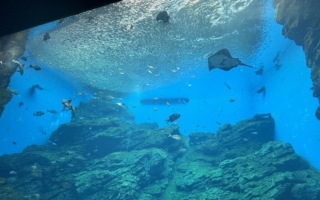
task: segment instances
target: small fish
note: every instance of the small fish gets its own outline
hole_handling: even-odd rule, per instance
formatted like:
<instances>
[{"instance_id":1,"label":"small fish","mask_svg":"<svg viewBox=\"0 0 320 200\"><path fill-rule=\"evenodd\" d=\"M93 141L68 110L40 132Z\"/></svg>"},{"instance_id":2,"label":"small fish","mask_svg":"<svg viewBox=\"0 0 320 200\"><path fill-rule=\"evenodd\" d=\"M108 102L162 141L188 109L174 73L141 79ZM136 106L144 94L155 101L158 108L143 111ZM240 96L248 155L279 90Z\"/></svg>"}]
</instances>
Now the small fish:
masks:
<instances>
[{"instance_id":1,"label":"small fish","mask_svg":"<svg viewBox=\"0 0 320 200\"><path fill-rule=\"evenodd\" d=\"M129 24L128 24L126 28L127 31L130 31L133 27L133 25Z\"/></svg>"},{"instance_id":2,"label":"small fish","mask_svg":"<svg viewBox=\"0 0 320 200\"><path fill-rule=\"evenodd\" d=\"M27 61L27 57L24 56L19 59L22 59L20 60Z\"/></svg>"},{"instance_id":3,"label":"small fish","mask_svg":"<svg viewBox=\"0 0 320 200\"><path fill-rule=\"evenodd\" d=\"M152 66L147 66L149 67L147 68L154 69L154 67Z\"/></svg>"},{"instance_id":4,"label":"small fish","mask_svg":"<svg viewBox=\"0 0 320 200\"><path fill-rule=\"evenodd\" d=\"M12 142L13 146L14 145L18 144L16 142Z\"/></svg>"},{"instance_id":5,"label":"small fish","mask_svg":"<svg viewBox=\"0 0 320 200\"><path fill-rule=\"evenodd\" d=\"M170 115L165 121L166 121L166 123L172 122L178 119L179 117L180 119L180 114L175 113L175 114Z\"/></svg>"},{"instance_id":6,"label":"small fish","mask_svg":"<svg viewBox=\"0 0 320 200\"><path fill-rule=\"evenodd\" d=\"M9 174L14 175L18 173L15 171L10 171Z\"/></svg>"},{"instance_id":7,"label":"small fish","mask_svg":"<svg viewBox=\"0 0 320 200\"><path fill-rule=\"evenodd\" d=\"M37 71L41 70L41 68L37 65L29 65L29 68L32 68L36 70Z\"/></svg>"},{"instance_id":8,"label":"small fish","mask_svg":"<svg viewBox=\"0 0 320 200\"><path fill-rule=\"evenodd\" d=\"M136 108L136 106L134 105L131 106L134 108Z\"/></svg>"},{"instance_id":9,"label":"small fish","mask_svg":"<svg viewBox=\"0 0 320 200\"><path fill-rule=\"evenodd\" d=\"M168 137L170 137L176 140L182 140L182 136L180 135L173 134L175 135L173 135L169 134Z\"/></svg>"},{"instance_id":10,"label":"small fish","mask_svg":"<svg viewBox=\"0 0 320 200\"><path fill-rule=\"evenodd\" d=\"M66 19L62 18L58 20L58 24L60 24Z\"/></svg>"},{"instance_id":11,"label":"small fish","mask_svg":"<svg viewBox=\"0 0 320 200\"><path fill-rule=\"evenodd\" d=\"M216 124L221 125L223 123L216 121Z\"/></svg>"},{"instance_id":12,"label":"small fish","mask_svg":"<svg viewBox=\"0 0 320 200\"><path fill-rule=\"evenodd\" d=\"M115 98L113 96L109 95L107 95L106 98L113 100Z\"/></svg>"},{"instance_id":13,"label":"small fish","mask_svg":"<svg viewBox=\"0 0 320 200\"><path fill-rule=\"evenodd\" d=\"M251 132L252 135L257 135L259 133L255 131L256 132Z\"/></svg>"},{"instance_id":14,"label":"small fish","mask_svg":"<svg viewBox=\"0 0 320 200\"><path fill-rule=\"evenodd\" d=\"M43 37L44 42L45 41L51 38L50 37L50 36L48 32L46 32Z\"/></svg>"},{"instance_id":15,"label":"small fish","mask_svg":"<svg viewBox=\"0 0 320 200\"><path fill-rule=\"evenodd\" d=\"M259 90L258 89L256 93L265 93L265 87L263 85Z\"/></svg>"},{"instance_id":16,"label":"small fish","mask_svg":"<svg viewBox=\"0 0 320 200\"><path fill-rule=\"evenodd\" d=\"M152 74L152 71L151 70L147 70L148 73Z\"/></svg>"},{"instance_id":17,"label":"small fish","mask_svg":"<svg viewBox=\"0 0 320 200\"><path fill-rule=\"evenodd\" d=\"M228 89L232 89L231 88L226 82L224 83Z\"/></svg>"},{"instance_id":18,"label":"small fish","mask_svg":"<svg viewBox=\"0 0 320 200\"><path fill-rule=\"evenodd\" d=\"M16 90L10 90L11 93L17 95L19 95L19 92Z\"/></svg>"},{"instance_id":19,"label":"small fish","mask_svg":"<svg viewBox=\"0 0 320 200\"><path fill-rule=\"evenodd\" d=\"M48 90L43 88L38 84L34 85L32 85L31 89L36 89L48 91Z\"/></svg>"},{"instance_id":20,"label":"small fish","mask_svg":"<svg viewBox=\"0 0 320 200\"><path fill-rule=\"evenodd\" d=\"M274 67L276 70L280 70L282 66L282 65L278 60L277 64L276 62Z\"/></svg>"},{"instance_id":21,"label":"small fish","mask_svg":"<svg viewBox=\"0 0 320 200\"><path fill-rule=\"evenodd\" d=\"M42 134L45 135L47 134L45 130L44 132L42 129Z\"/></svg>"},{"instance_id":22,"label":"small fish","mask_svg":"<svg viewBox=\"0 0 320 200\"><path fill-rule=\"evenodd\" d=\"M56 143L49 140L47 140L48 142L55 146L58 145ZM63 157L59 158L62 160L65 158Z\"/></svg>"},{"instance_id":23,"label":"small fish","mask_svg":"<svg viewBox=\"0 0 320 200\"><path fill-rule=\"evenodd\" d=\"M154 106L154 111L158 111L159 110L155 107Z\"/></svg>"},{"instance_id":24,"label":"small fish","mask_svg":"<svg viewBox=\"0 0 320 200\"><path fill-rule=\"evenodd\" d=\"M51 110L47 109L47 112L54 114L57 114L57 111L55 110Z\"/></svg>"},{"instance_id":25,"label":"small fish","mask_svg":"<svg viewBox=\"0 0 320 200\"><path fill-rule=\"evenodd\" d=\"M71 118L73 118L75 113L75 109L73 105L71 104L71 100L68 100L62 99L63 109L61 110L65 110L67 108L72 111L72 115Z\"/></svg>"},{"instance_id":26,"label":"small fish","mask_svg":"<svg viewBox=\"0 0 320 200\"><path fill-rule=\"evenodd\" d=\"M156 19L158 22L160 20L164 22L165 23L169 22L170 17L167 12L168 11L162 10L164 11L160 11L157 16Z\"/></svg>"},{"instance_id":27,"label":"small fish","mask_svg":"<svg viewBox=\"0 0 320 200\"><path fill-rule=\"evenodd\" d=\"M45 114L45 113L41 111L36 111L38 112L33 113L33 116L41 116Z\"/></svg>"},{"instance_id":28,"label":"small fish","mask_svg":"<svg viewBox=\"0 0 320 200\"><path fill-rule=\"evenodd\" d=\"M121 103L117 102L119 103L115 103L119 106L123 106L125 104Z\"/></svg>"},{"instance_id":29,"label":"small fish","mask_svg":"<svg viewBox=\"0 0 320 200\"><path fill-rule=\"evenodd\" d=\"M89 22L95 18L91 16L88 17L88 22Z\"/></svg>"},{"instance_id":30,"label":"small fish","mask_svg":"<svg viewBox=\"0 0 320 200\"><path fill-rule=\"evenodd\" d=\"M23 102L19 102L19 104L17 105L22 106L23 104Z\"/></svg>"},{"instance_id":31,"label":"small fish","mask_svg":"<svg viewBox=\"0 0 320 200\"><path fill-rule=\"evenodd\" d=\"M74 164L71 163L67 164L67 165L72 168L72 167L76 166Z\"/></svg>"},{"instance_id":32,"label":"small fish","mask_svg":"<svg viewBox=\"0 0 320 200\"><path fill-rule=\"evenodd\" d=\"M232 99L229 100L229 102L235 102L236 100L232 98Z\"/></svg>"},{"instance_id":33,"label":"small fish","mask_svg":"<svg viewBox=\"0 0 320 200\"><path fill-rule=\"evenodd\" d=\"M165 105L170 106L170 103L168 102L165 103L167 104Z\"/></svg>"},{"instance_id":34,"label":"small fish","mask_svg":"<svg viewBox=\"0 0 320 200\"><path fill-rule=\"evenodd\" d=\"M183 153L187 152L187 149L186 148L183 148L179 149L180 154L181 153Z\"/></svg>"},{"instance_id":35,"label":"small fish","mask_svg":"<svg viewBox=\"0 0 320 200\"><path fill-rule=\"evenodd\" d=\"M278 61L279 61L280 52L277 52L277 53L274 58L273 61L274 63Z\"/></svg>"},{"instance_id":36,"label":"small fish","mask_svg":"<svg viewBox=\"0 0 320 200\"><path fill-rule=\"evenodd\" d=\"M264 70L263 71L263 67L260 68L256 71L255 72L256 75L260 75L261 76L262 75Z\"/></svg>"},{"instance_id":37,"label":"small fish","mask_svg":"<svg viewBox=\"0 0 320 200\"><path fill-rule=\"evenodd\" d=\"M76 153L73 151L66 151L65 154L70 155L74 155Z\"/></svg>"}]
</instances>

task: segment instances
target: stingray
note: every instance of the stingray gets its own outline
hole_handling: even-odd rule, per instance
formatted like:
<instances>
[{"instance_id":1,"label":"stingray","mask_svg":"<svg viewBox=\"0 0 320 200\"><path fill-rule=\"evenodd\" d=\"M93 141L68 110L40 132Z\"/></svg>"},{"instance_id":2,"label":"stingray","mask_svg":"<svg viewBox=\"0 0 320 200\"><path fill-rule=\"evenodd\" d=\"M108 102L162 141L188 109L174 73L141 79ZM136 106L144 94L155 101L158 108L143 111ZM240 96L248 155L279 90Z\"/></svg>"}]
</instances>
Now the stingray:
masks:
<instances>
[{"instance_id":1,"label":"stingray","mask_svg":"<svg viewBox=\"0 0 320 200\"><path fill-rule=\"evenodd\" d=\"M238 66L239 65L246 66L251 68L255 68L251 66L243 63L238 59L240 58L233 58L230 53L228 49L225 48L220 50L208 58L208 63L209 71L211 71L213 69L218 68L225 71L228 71L233 68Z\"/></svg>"},{"instance_id":2,"label":"stingray","mask_svg":"<svg viewBox=\"0 0 320 200\"><path fill-rule=\"evenodd\" d=\"M167 11L163 10L164 11L160 11L156 18L157 21L161 20L165 23L170 21L169 20L170 16L168 15Z\"/></svg>"}]
</instances>

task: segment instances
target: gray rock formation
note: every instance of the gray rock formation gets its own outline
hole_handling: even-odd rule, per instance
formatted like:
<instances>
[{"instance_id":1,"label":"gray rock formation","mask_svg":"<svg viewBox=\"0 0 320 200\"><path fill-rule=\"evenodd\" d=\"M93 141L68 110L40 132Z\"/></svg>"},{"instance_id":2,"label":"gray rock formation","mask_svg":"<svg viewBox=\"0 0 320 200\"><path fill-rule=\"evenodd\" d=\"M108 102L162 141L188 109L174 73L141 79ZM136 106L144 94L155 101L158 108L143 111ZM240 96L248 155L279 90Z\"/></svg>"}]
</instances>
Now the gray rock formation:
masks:
<instances>
[{"instance_id":1,"label":"gray rock formation","mask_svg":"<svg viewBox=\"0 0 320 200\"><path fill-rule=\"evenodd\" d=\"M120 106L112 101L100 100L93 100L76 108L78 113L71 123L62 125L52 134L47 144L42 146L33 145L28 147L20 154L4 155L0 157L0 191L6 191L0 193L1 199L89 199L117 199L121 200L134 199L150 200L155 199L224 199L228 200L235 199L295 199L316 200L320 198L320 173L310 166L308 162L296 154L290 144L272 141L274 134L274 120L270 114L257 115L252 118L241 121L234 125L228 124L221 126L217 133L192 133L189 137L183 136L181 141L168 137L168 133L179 134L179 128L175 126L159 128L154 123L138 124L133 124L133 116L124 105ZM93 116L92 104L99 105Z\"/></svg>"},{"instance_id":2,"label":"gray rock formation","mask_svg":"<svg viewBox=\"0 0 320 200\"><path fill-rule=\"evenodd\" d=\"M313 84L313 96L319 99L320 104L320 40L320 10L318 9L320 6L320 1L316 0L303 1L297 0L274 0L273 5L276 9L275 21L283 25L282 32L283 35L295 41L296 44L302 46L305 54L307 66L311 68L311 77ZM320 121L319 111L319 107L316 112L316 116Z\"/></svg>"}]
</instances>

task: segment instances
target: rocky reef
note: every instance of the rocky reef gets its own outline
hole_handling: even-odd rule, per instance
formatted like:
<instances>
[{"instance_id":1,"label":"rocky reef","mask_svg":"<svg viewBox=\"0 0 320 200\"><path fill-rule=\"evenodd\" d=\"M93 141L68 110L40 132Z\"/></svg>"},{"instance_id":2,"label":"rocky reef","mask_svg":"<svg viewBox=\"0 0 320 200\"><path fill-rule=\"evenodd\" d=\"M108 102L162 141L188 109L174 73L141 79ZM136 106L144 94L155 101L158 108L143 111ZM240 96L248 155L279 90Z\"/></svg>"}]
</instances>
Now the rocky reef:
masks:
<instances>
[{"instance_id":1,"label":"rocky reef","mask_svg":"<svg viewBox=\"0 0 320 200\"><path fill-rule=\"evenodd\" d=\"M0 157L0 199L86 199L90 200L99 199L139 199L143 200L160 199L227 199L296 199L315 200L320 198L320 172L315 169L305 160L296 154L291 145L287 143L274 141L274 120L270 114L260 114L232 125L227 123L221 126L216 133L193 132L188 136L181 136L177 124L161 128L154 123L134 124L134 117L128 110L126 106L106 100L94 100L79 105L76 116L71 123L62 125L53 133L45 146L33 145L26 148L22 153L10 155L4 155Z\"/></svg>"},{"instance_id":2,"label":"rocky reef","mask_svg":"<svg viewBox=\"0 0 320 200\"><path fill-rule=\"evenodd\" d=\"M276 8L275 21L283 25L282 32L283 35L288 38L294 40L296 44L302 46L305 54L307 66L311 68L311 77L313 84L313 96L319 99L320 104L320 10L318 9L320 6L320 1L316 0L303 1L297 0L274 0L272 5ZM320 121L320 105L316 112L316 116Z\"/></svg>"},{"instance_id":3,"label":"rocky reef","mask_svg":"<svg viewBox=\"0 0 320 200\"><path fill-rule=\"evenodd\" d=\"M18 60L23 54L25 50L25 45L28 34L28 31L22 31L17 33L0 38L0 116L1 116L4 109L4 105L11 100L12 96L12 94L7 88L10 82L10 78L15 72L18 66L18 64L11 61L14 60Z\"/></svg>"}]
</instances>

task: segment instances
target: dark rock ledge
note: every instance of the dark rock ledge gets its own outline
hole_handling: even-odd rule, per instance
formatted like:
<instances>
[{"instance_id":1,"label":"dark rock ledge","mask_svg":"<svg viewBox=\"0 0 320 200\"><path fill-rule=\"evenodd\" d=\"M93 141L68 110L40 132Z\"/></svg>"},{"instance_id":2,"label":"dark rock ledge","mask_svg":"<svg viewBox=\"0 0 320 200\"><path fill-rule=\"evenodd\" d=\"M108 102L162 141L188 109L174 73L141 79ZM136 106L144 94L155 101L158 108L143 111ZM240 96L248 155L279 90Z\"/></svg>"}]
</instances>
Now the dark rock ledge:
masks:
<instances>
[{"instance_id":1,"label":"dark rock ledge","mask_svg":"<svg viewBox=\"0 0 320 200\"><path fill-rule=\"evenodd\" d=\"M320 8L320 0L314 0L273 0L273 5L276 9L275 21L283 25L282 34L290 39L294 40L296 44L302 46L305 54L307 66L311 68L311 77L313 84L313 96L319 99L320 104ZM316 116L320 121L320 106L319 105L316 112Z\"/></svg>"}]
</instances>

